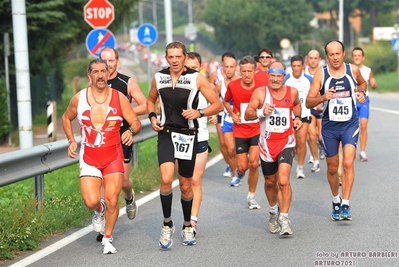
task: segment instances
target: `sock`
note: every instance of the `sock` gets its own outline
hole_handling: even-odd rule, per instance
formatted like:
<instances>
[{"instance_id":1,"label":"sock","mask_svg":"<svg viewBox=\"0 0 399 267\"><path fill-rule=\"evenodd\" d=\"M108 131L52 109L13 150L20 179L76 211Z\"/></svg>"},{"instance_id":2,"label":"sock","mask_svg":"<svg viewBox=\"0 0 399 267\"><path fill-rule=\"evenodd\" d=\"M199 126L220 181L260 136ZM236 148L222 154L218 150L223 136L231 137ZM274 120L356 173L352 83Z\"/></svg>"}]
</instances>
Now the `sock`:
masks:
<instances>
[{"instance_id":1,"label":"sock","mask_svg":"<svg viewBox=\"0 0 399 267\"><path fill-rule=\"evenodd\" d=\"M196 221L196 223L198 219L197 216L191 216L190 220Z\"/></svg>"},{"instance_id":2,"label":"sock","mask_svg":"<svg viewBox=\"0 0 399 267\"><path fill-rule=\"evenodd\" d=\"M170 227L171 229L173 226L173 222L170 217L168 218L164 218L164 220L163 225L166 226Z\"/></svg>"},{"instance_id":3,"label":"sock","mask_svg":"<svg viewBox=\"0 0 399 267\"><path fill-rule=\"evenodd\" d=\"M181 198L181 202L183 213L184 221L191 225L190 222L191 211L192 207L192 203L193 197L187 199L182 197Z\"/></svg>"},{"instance_id":4,"label":"sock","mask_svg":"<svg viewBox=\"0 0 399 267\"><path fill-rule=\"evenodd\" d=\"M284 217L288 218L288 213L280 213L279 218L280 220Z\"/></svg>"},{"instance_id":5,"label":"sock","mask_svg":"<svg viewBox=\"0 0 399 267\"><path fill-rule=\"evenodd\" d=\"M253 199L255 197L255 193L250 193L249 191L247 198L249 199Z\"/></svg>"},{"instance_id":6,"label":"sock","mask_svg":"<svg viewBox=\"0 0 399 267\"><path fill-rule=\"evenodd\" d=\"M339 195L335 196L333 196L333 201L332 199L333 203L338 204L341 202L341 199Z\"/></svg>"},{"instance_id":7,"label":"sock","mask_svg":"<svg viewBox=\"0 0 399 267\"><path fill-rule=\"evenodd\" d=\"M133 200L133 198L130 200L126 200L126 199L125 197L125 202L127 205L132 204Z\"/></svg>"},{"instance_id":8,"label":"sock","mask_svg":"<svg viewBox=\"0 0 399 267\"><path fill-rule=\"evenodd\" d=\"M270 208L269 212L273 214L276 214L278 211L278 204L274 205L276 206L270 207Z\"/></svg>"},{"instance_id":9,"label":"sock","mask_svg":"<svg viewBox=\"0 0 399 267\"><path fill-rule=\"evenodd\" d=\"M169 218L171 217L172 203L173 196L172 191L168 191L170 192L160 192L160 196L162 209L164 218Z\"/></svg>"},{"instance_id":10,"label":"sock","mask_svg":"<svg viewBox=\"0 0 399 267\"><path fill-rule=\"evenodd\" d=\"M111 235L104 235L104 238L110 239L111 237Z\"/></svg>"},{"instance_id":11,"label":"sock","mask_svg":"<svg viewBox=\"0 0 399 267\"><path fill-rule=\"evenodd\" d=\"M244 177L245 173L246 172L243 173L239 172L237 168L237 176L240 180L241 179Z\"/></svg>"},{"instance_id":12,"label":"sock","mask_svg":"<svg viewBox=\"0 0 399 267\"><path fill-rule=\"evenodd\" d=\"M297 170L303 170L303 165L298 165L297 168Z\"/></svg>"},{"instance_id":13,"label":"sock","mask_svg":"<svg viewBox=\"0 0 399 267\"><path fill-rule=\"evenodd\" d=\"M341 205L345 205L349 206L349 200L343 199L342 200L342 201Z\"/></svg>"},{"instance_id":14,"label":"sock","mask_svg":"<svg viewBox=\"0 0 399 267\"><path fill-rule=\"evenodd\" d=\"M319 164L319 160L315 160L314 163L315 164Z\"/></svg>"}]
</instances>

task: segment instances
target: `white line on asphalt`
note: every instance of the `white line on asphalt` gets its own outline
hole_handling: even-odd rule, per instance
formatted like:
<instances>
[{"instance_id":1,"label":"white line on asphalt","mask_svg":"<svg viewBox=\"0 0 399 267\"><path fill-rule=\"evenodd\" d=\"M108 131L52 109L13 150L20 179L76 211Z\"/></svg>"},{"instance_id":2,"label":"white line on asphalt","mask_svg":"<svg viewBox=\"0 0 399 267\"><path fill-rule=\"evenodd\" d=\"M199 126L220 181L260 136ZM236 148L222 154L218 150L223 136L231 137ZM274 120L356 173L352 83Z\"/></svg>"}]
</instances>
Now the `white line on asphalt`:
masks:
<instances>
[{"instance_id":1,"label":"white line on asphalt","mask_svg":"<svg viewBox=\"0 0 399 267\"><path fill-rule=\"evenodd\" d=\"M90 225L58 241L53 244L48 246L21 260L10 266L11 267L23 267L33 263L45 257L67 245L88 234L93 232L93 227ZM146 203L159 196L160 191L158 190L143 197L136 201L136 205L140 206ZM213 158L208 161L205 168L207 169L215 164L223 158L222 153ZM126 214L125 207L122 207L119 212L119 217ZM178 179L175 179L172 184L173 188L179 185Z\"/></svg>"},{"instance_id":2,"label":"white line on asphalt","mask_svg":"<svg viewBox=\"0 0 399 267\"><path fill-rule=\"evenodd\" d=\"M387 113L391 113L394 114L399 115L399 111L396 111L387 109L372 107L370 107L370 109L383 112Z\"/></svg>"}]
</instances>

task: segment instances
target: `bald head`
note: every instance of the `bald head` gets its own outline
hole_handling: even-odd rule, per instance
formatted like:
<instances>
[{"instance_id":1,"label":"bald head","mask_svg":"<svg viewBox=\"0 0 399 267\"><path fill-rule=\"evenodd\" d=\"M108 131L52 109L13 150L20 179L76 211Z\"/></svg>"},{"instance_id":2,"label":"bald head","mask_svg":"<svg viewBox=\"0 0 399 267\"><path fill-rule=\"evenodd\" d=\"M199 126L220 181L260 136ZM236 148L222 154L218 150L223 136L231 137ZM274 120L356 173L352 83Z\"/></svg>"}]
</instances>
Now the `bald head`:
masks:
<instances>
[{"instance_id":1,"label":"bald head","mask_svg":"<svg viewBox=\"0 0 399 267\"><path fill-rule=\"evenodd\" d=\"M330 40L325 46L325 54L327 55L329 51L330 50L334 50L341 49L341 52L344 53L345 51L345 47L343 43L341 41L337 40Z\"/></svg>"},{"instance_id":2,"label":"bald head","mask_svg":"<svg viewBox=\"0 0 399 267\"><path fill-rule=\"evenodd\" d=\"M309 57L315 57L320 58L320 53L316 50L310 50L307 55Z\"/></svg>"},{"instance_id":3,"label":"bald head","mask_svg":"<svg viewBox=\"0 0 399 267\"><path fill-rule=\"evenodd\" d=\"M309 68L314 69L318 67L319 65L320 57L320 53L316 50L310 50L307 55L306 62L307 60L307 66L308 64Z\"/></svg>"}]
</instances>

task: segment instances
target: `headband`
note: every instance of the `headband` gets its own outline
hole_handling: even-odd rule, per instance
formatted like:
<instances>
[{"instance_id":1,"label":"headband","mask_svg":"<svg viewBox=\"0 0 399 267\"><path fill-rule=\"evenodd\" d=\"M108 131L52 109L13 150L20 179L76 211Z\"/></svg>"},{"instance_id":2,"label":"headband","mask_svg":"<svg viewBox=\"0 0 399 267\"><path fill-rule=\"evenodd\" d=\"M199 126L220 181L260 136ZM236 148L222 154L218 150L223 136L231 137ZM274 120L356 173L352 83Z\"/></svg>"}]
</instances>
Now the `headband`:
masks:
<instances>
[{"instance_id":1,"label":"headband","mask_svg":"<svg viewBox=\"0 0 399 267\"><path fill-rule=\"evenodd\" d=\"M286 74L284 70L283 69L269 68L268 73L271 74L281 74L285 75Z\"/></svg>"}]
</instances>

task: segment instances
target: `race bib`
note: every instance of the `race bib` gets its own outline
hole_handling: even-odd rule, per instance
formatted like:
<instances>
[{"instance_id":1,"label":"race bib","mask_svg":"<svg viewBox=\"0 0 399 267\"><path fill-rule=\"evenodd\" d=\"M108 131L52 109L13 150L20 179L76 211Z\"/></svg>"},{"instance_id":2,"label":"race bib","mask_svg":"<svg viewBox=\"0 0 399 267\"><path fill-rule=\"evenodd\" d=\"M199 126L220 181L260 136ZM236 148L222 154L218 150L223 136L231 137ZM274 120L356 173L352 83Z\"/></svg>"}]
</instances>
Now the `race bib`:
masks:
<instances>
[{"instance_id":1,"label":"race bib","mask_svg":"<svg viewBox=\"0 0 399 267\"><path fill-rule=\"evenodd\" d=\"M241 122L242 124L247 123L247 124L250 123L256 123L260 120L257 119L248 121L243 117L245 117L245 113L247 108L249 104L250 103L241 103L240 106L240 116Z\"/></svg>"},{"instance_id":2,"label":"race bib","mask_svg":"<svg viewBox=\"0 0 399 267\"><path fill-rule=\"evenodd\" d=\"M329 105L329 117L331 121L335 121L342 122L350 120L352 117L352 98L348 97L344 98L334 98L330 100Z\"/></svg>"},{"instance_id":3,"label":"race bib","mask_svg":"<svg viewBox=\"0 0 399 267\"><path fill-rule=\"evenodd\" d=\"M186 160L190 160L192 159L192 155L194 143L196 136L194 135L187 135L175 132L171 132L172 141L174 145L174 157L180 159Z\"/></svg>"},{"instance_id":4,"label":"race bib","mask_svg":"<svg viewBox=\"0 0 399 267\"><path fill-rule=\"evenodd\" d=\"M290 125L291 116L289 108L274 108L273 112L268 117L266 120L266 130L267 132L271 132L282 133L289 129Z\"/></svg>"}]
</instances>

